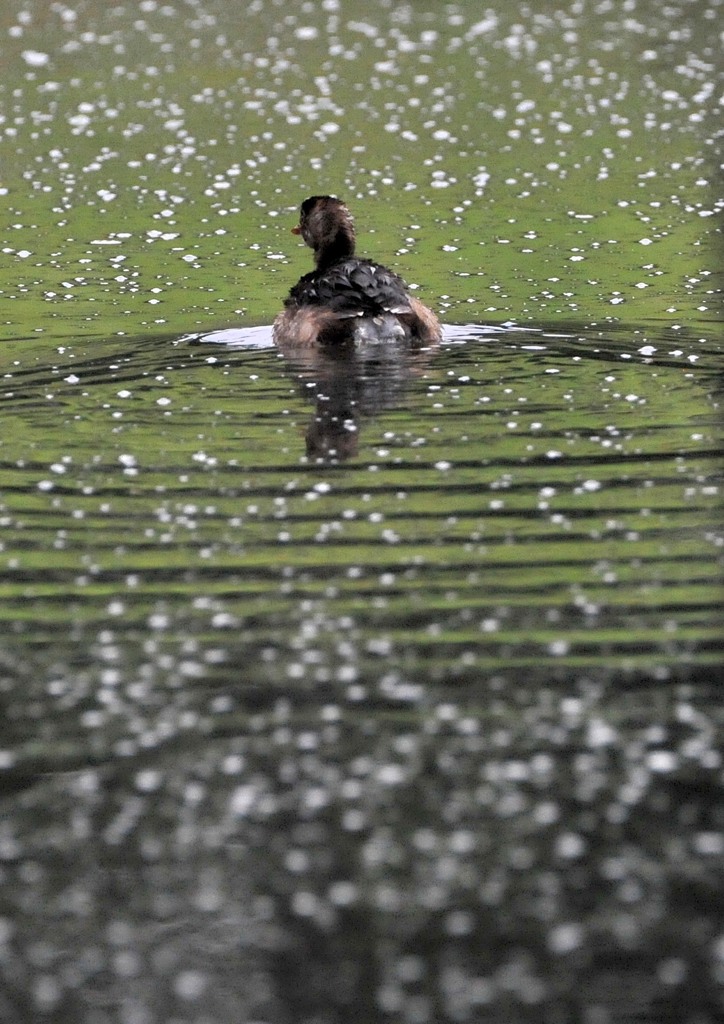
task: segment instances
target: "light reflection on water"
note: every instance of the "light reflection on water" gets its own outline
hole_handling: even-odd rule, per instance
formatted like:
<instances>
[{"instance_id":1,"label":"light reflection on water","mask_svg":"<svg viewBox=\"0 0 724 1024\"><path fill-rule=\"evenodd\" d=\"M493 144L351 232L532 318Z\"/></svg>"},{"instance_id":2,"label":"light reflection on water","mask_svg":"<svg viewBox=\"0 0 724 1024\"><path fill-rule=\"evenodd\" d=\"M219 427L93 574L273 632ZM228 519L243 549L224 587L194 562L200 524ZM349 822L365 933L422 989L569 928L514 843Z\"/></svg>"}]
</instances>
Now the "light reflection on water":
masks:
<instances>
[{"instance_id":1,"label":"light reflection on water","mask_svg":"<svg viewBox=\"0 0 724 1024\"><path fill-rule=\"evenodd\" d=\"M0 91L2 364L0 466L0 1019L5 1022L338 1024L346 1021L714 1024L724 971L720 900L721 822L721 366L717 30L722 0L546 5L392 3L387 0L246 3L217 3L23 3L5 18ZM362 351L350 359L284 357L271 347L269 324L292 282L311 265L289 234L300 200L322 190L351 200L363 253L395 266L445 320L445 343L435 352Z\"/></svg>"},{"instance_id":2,"label":"light reflection on water","mask_svg":"<svg viewBox=\"0 0 724 1024\"><path fill-rule=\"evenodd\" d=\"M715 680L721 652L718 624L721 538L717 482L715 342L678 333L533 332L473 327L452 329L438 352L288 360L267 345L267 331L191 339L112 339L17 351L18 364L5 382L7 423L3 447L3 742L2 937L8 951L2 1019L22 1022L40 1011L55 1019L338 1021L344 1019L551 1021L585 1018L714 1021L722 954L713 899L722 846L717 794L721 771Z\"/></svg>"},{"instance_id":3,"label":"light reflection on water","mask_svg":"<svg viewBox=\"0 0 724 1024\"><path fill-rule=\"evenodd\" d=\"M95 1L47 7L27 0L7 26L0 134L4 143L0 285L7 335L159 332L272 319L288 261L296 259L287 230L303 196L328 191L350 199L371 257L391 260L447 321L511 319L536 324L557 319L704 322L717 312L722 269L714 254L721 203L716 162L719 103L717 22L722 0L686 0L663 7L653 0L542 10L493 3L482 16L478 2L405 6L370 0L362 17L352 0L317 3L295 12L278 3L248 4L241 31L237 8L210 0L177 6L146 0L141 11Z\"/></svg>"}]
</instances>

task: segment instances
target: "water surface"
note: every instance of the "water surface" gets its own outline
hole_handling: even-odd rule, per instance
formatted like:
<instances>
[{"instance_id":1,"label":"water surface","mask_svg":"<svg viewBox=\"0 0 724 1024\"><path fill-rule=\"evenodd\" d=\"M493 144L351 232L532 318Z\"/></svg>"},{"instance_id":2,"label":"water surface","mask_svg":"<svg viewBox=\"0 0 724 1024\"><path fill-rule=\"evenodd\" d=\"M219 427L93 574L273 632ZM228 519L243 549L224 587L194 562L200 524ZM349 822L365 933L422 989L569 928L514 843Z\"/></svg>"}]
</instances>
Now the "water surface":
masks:
<instances>
[{"instance_id":1,"label":"water surface","mask_svg":"<svg viewBox=\"0 0 724 1024\"><path fill-rule=\"evenodd\" d=\"M3 1021L318 1024L346 1021L711 1024L719 1018L724 946L721 931L721 327L719 2L492 6L338 2L230 5L216 2L50 5L26 1L1 21L9 70L0 86L3 140L0 536L0 1015ZM446 335L438 350L285 356L272 346L269 325L288 287L311 263L289 232L301 197L326 189L347 196L357 215L361 247L401 271L442 314Z\"/></svg>"}]
</instances>

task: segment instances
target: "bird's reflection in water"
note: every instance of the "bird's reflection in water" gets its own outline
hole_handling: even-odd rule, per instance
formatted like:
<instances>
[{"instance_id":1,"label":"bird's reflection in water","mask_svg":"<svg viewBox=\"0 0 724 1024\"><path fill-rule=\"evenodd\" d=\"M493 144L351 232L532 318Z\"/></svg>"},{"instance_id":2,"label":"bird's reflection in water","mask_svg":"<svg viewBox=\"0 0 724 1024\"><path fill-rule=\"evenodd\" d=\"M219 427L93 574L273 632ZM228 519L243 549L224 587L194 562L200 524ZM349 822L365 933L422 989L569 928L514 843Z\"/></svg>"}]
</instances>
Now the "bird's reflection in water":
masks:
<instances>
[{"instance_id":1,"label":"bird's reflection in water","mask_svg":"<svg viewBox=\"0 0 724 1024\"><path fill-rule=\"evenodd\" d=\"M437 346L423 348L387 341L381 344L367 342L312 349L282 349L306 399L314 403L314 411L305 433L307 457L313 461L327 463L344 462L358 453L360 435L364 421L386 409L394 408L401 400L410 381L424 372Z\"/></svg>"}]
</instances>

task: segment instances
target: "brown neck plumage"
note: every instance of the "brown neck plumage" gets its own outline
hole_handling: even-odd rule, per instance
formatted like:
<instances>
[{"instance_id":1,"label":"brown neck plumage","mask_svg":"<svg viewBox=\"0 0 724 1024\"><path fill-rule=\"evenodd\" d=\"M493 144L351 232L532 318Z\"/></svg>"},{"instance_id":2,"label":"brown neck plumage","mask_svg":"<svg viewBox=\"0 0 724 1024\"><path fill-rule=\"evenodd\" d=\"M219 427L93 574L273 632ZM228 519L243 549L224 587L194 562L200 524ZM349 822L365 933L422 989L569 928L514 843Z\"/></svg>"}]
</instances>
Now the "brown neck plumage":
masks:
<instances>
[{"instance_id":1,"label":"brown neck plumage","mask_svg":"<svg viewBox=\"0 0 724 1024\"><path fill-rule=\"evenodd\" d=\"M323 270L339 261L353 256L355 249L355 239L353 231L348 224L337 226L335 233L324 238L314 250L315 263L318 269Z\"/></svg>"}]
</instances>

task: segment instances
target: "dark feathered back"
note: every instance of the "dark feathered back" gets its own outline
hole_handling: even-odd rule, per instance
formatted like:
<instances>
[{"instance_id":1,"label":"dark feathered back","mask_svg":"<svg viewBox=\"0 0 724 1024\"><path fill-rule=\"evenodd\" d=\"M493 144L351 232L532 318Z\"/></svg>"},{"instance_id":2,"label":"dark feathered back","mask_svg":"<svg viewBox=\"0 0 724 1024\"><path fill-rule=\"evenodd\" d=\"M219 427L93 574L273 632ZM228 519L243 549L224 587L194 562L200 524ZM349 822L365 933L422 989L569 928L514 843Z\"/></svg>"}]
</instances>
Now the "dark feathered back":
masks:
<instances>
[{"instance_id":1,"label":"dark feathered back","mask_svg":"<svg viewBox=\"0 0 724 1024\"><path fill-rule=\"evenodd\" d=\"M304 305L322 305L342 316L374 316L384 312L405 313L410 311L410 302L404 282L399 276L387 268L371 261L352 258L337 262L323 270L317 270L304 276L291 290L287 304Z\"/></svg>"}]
</instances>

